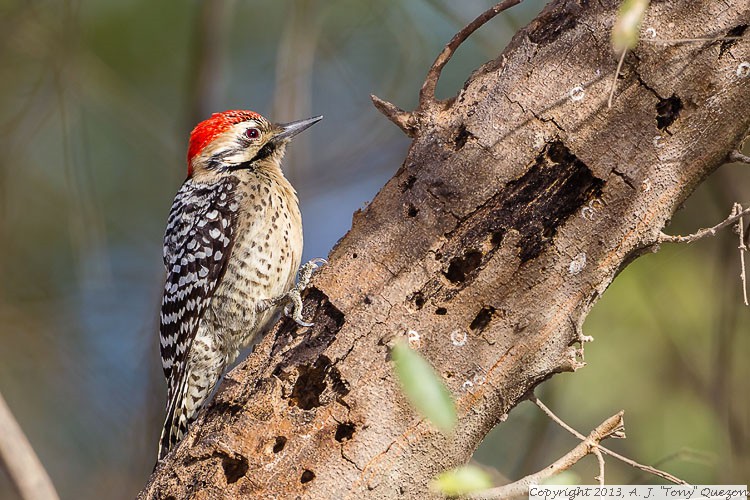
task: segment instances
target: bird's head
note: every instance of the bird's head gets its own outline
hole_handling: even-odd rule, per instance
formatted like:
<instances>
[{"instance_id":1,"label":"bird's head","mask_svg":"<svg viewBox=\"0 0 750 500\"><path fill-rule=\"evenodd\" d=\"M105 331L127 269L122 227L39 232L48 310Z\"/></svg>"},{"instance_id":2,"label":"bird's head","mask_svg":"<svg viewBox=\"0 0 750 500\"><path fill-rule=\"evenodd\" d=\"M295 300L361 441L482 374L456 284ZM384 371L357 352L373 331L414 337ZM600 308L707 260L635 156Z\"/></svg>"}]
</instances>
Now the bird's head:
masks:
<instances>
[{"instance_id":1,"label":"bird's head","mask_svg":"<svg viewBox=\"0 0 750 500\"><path fill-rule=\"evenodd\" d=\"M188 176L216 173L217 174L233 170L262 168L266 166L279 167L285 151L286 144L297 134L323 118L319 116L284 124L273 124L258 113L244 110L232 110L214 114L209 118L199 123L191 132L187 157L188 169Z\"/></svg>"}]
</instances>

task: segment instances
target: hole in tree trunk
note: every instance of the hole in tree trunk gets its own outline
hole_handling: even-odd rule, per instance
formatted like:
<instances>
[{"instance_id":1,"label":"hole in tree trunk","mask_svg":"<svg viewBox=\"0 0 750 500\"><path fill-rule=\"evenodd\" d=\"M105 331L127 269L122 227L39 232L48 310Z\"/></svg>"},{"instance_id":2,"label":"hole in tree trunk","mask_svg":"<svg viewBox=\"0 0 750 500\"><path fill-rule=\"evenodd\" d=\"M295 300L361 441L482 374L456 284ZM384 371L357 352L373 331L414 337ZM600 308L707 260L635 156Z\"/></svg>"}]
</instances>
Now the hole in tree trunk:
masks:
<instances>
[{"instance_id":1,"label":"hole in tree trunk","mask_svg":"<svg viewBox=\"0 0 750 500\"><path fill-rule=\"evenodd\" d=\"M287 438L283 436L278 436L273 447L273 453L275 454L281 452L284 448L287 441Z\"/></svg>"},{"instance_id":2,"label":"hole in tree trunk","mask_svg":"<svg viewBox=\"0 0 750 500\"><path fill-rule=\"evenodd\" d=\"M679 116L679 114L683 107L681 99L675 95L669 98L660 100L656 105L657 117L656 115L657 126L660 130L664 130L675 122Z\"/></svg>"},{"instance_id":3,"label":"hole in tree trunk","mask_svg":"<svg viewBox=\"0 0 750 500\"><path fill-rule=\"evenodd\" d=\"M238 459L227 457L222 458L222 466L228 485L236 482L247 473L249 466L247 459L245 457L241 457Z\"/></svg>"},{"instance_id":4,"label":"hole in tree trunk","mask_svg":"<svg viewBox=\"0 0 750 500\"><path fill-rule=\"evenodd\" d=\"M355 425L349 422L339 424L336 431L335 436L336 441L341 442L351 439L355 431Z\"/></svg>"}]
</instances>

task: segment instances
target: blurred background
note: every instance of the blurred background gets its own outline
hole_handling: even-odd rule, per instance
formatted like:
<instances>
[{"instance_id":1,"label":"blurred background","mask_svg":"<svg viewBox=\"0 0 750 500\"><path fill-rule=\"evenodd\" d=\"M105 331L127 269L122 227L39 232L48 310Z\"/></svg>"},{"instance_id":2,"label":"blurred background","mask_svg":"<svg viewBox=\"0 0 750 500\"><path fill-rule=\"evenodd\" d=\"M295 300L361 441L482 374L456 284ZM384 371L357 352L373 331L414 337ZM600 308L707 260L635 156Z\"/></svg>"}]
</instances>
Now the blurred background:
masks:
<instances>
[{"instance_id":1,"label":"blurred background","mask_svg":"<svg viewBox=\"0 0 750 500\"><path fill-rule=\"evenodd\" d=\"M157 323L162 280L161 243L169 206L185 174L186 137L194 124L214 111L247 107L281 122L322 114L325 120L295 141L286 163L288 176L299 192L305 221L305 259L324 255L349 228L353 211L364 206L400 165L410 141L370 105L370 92L411 110L428 67L450 36L494 2L485 0L359 0L159 1L0 1L0 304L0 390L40 457L63 499L132 498L144 485L154 463L166 392L158 354ZM750 480L750 436L748 308L742 306L736 237L728 231L690 246L666 247L633 263L617 279L586 322L585 332L597 339L586 347L587 369L557 376L538 390L539 397L583 434L620 409L626 409L628 440L608 444L639 461L656 464L695 483L742 483ZM511 480L543 467L574 446L575 441L527 402L514 409L507 422L488 436L474 458ZM465 43L445 70L438 91L440 98L454 95L474 68L497 56L516 30L535 16L545 2L529 0L489 23ZM715 223L727 215L733 201L748 202L750 187L746 167L727 165L703 184L676 218L670 232L683 233ZM607 480L615 484L653 480L608 459ZM596 460L582 462L565 480L592 483ZM0 467L0 499L16 496Z\"/></svg>"}]
</instances>

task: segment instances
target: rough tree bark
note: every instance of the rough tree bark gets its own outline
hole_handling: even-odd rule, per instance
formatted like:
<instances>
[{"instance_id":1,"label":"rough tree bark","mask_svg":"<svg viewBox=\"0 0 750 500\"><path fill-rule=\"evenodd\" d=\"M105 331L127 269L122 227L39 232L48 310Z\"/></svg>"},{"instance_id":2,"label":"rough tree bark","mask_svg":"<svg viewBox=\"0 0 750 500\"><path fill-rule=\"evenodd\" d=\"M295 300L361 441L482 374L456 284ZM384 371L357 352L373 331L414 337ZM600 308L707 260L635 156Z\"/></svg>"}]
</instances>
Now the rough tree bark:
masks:
<instances>
[{"instance_id":1,"label":"rough tree bark","mask_svg":"<svg viewBox=\"0 0 750 500\"><path fill-rule=\"evenodd\" d=\"M305 298L306 317L314 317L315 327L304 330L284 319L226 379L214 400L178 449L155 471L141 498L296 498L425 498L428 481L441 471L466 462L483 437L540 383L556 373L578 369L579 325L616 274L637 256L655 250L660 232L692 190L736 149L750 128L750 44L747 39L663 44L644 41L626 57L612 109L605 105L618 57L611 50L609 36L619 1L560 0L551 2L532 24L519 31L501 55L475 71L454 100L436 101L427 88L418 111L393 117L414 139L403 165L367 208L354 215L352 229L334 248ZM415 346L434 366L457 400L459 420L454 436L447 438L411 410L393 377L388 346L411 329L420 336ZM742 35L750 21L748 0L653 0L641 31L657 40Z\"/></svg>"}]
</instances>

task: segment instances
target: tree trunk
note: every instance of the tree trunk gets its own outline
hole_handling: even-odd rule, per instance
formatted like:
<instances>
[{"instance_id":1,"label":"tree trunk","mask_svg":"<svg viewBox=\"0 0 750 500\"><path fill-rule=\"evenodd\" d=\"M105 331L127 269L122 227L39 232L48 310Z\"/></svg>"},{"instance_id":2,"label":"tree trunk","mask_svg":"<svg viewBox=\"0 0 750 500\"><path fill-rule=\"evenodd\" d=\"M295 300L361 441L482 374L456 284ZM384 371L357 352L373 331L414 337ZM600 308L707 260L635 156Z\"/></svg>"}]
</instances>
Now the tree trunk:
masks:
<instances>
[{"instance_id":1,"label":"tree trunk","mask_svg":"<svg viewBox=\"0 0 750 500\"><path fill-rule=\"evenodd\" d=\"M579 331L588 312L619 271L640 254L656 250L660 232L687 196L739 146L750 126L750 43L746 40L658 44L658 40L741 35L750 21L747 0L652 1L641 30L644 40L626 56L611 110L606 104L619 56L613 53L609 38L619 1L560 0L551 2L532 24L519 31L501 55L474 72L456 98L441 102L426 94L419 109L393 118L415 138L403 165L365 210L355 213L351 230L336 246L306 295L305 318L314 317L315 326L304 330L285 318L256 348L252 355L228 375L218 394L180 446L157 469L140 498L426 498L428 481L443 470L466 462L485 435L540 383L554 374L581 367ZM429 360L455 397L460 418L452 438L443 435L411 409L395 380L389 358L390 346L410 331L411 345Z\"/></svg>"}]
</instances>

